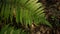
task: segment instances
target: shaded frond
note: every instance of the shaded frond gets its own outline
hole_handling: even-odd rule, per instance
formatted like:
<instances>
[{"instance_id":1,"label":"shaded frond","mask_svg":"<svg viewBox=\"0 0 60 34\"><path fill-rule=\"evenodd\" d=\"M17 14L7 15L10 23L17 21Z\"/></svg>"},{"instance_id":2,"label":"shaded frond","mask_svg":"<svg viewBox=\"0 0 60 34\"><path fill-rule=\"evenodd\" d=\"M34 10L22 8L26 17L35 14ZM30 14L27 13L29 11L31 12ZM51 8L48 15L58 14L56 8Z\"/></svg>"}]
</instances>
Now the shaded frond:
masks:
<instances>
[{"instance_id":1,"label":"shaded frond","mask_svg":"<svg viewBox=\"0 0 60 34\"><path fill-rule=\"evenodd\" d=\"M15 28L8 25L5 26L1 29L0 34L29 34L24 31L26 30L19 29L15 29Z\"/></svg>"}]
</instances>

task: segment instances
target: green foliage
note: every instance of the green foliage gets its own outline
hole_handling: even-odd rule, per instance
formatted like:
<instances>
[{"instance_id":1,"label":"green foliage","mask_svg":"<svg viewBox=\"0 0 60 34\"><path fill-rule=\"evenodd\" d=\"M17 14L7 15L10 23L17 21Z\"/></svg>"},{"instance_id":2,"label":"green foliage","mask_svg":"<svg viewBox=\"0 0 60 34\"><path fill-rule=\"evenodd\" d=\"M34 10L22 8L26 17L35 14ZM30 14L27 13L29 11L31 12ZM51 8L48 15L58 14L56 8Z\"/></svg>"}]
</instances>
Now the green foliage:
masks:
<instances>
[{"instance_id":1,"label":"green foliage","mask_svg":"<svg viewBox=\"0 0 60 34\"><path fill-rule=\"evenodd\" d=\"M29 34L24 31L26 30L19 29L15 29L15 28L8 25L5 26L1 29L0 34Z\"/></svg>"},{"instance_id":2,"label":"green foliage","mask_svg":"<svg viewBox=\"0 0 60 34\"><path fill-rule=\"evenodd\" d=\"M0 34L28 34L28 33L24 31L26 30L19 29L15 29L15 28L5 24L10 20L12 22L9 24L13 23L12 20L13 22L13 15L16 19L16 23L19 24L20 23L25 25L25 28L28 24L31 25L33 24L31 23L37 24L35 25L41 24L45 24L51 27L51 24L47 21L45 17L45 13L42 12L44 12L44 8L46 8L41 4L43 3L38 3L37 4L38 0L2 0L4 1L0 0L1 1L0 4L0 15L1 19L0 17L0 22L1 24L3 20L5 22L3 23L7 26L5 26L1 29Z\"/></svg>"},{"instance_id":3,"label":"green foliage","mask_svg":"<svg viewBox=\"0 0 60 34\"><path fill-rule=\"evenodd\" d=\"M45 24L49 26L52 26L48 23L50 22L47 22L45 18L45 14L43 13L44 11L44 5L43 7L42 3L38 3L37 4L38 0L3 0L1 3L3 4L0 4L1 5L3 6L0 7L1 9L1 14L0 14L2 18L4 15L4 19L8 19L10 16L11 22L13 18L12 18L15 14L16 18L16 22L19 23L27 25L27 24L31 25L34 21L35 24L39 24L40 23ZM4 2L5 3L3 3L3 2Z\"/></svg>"}]
</instances>

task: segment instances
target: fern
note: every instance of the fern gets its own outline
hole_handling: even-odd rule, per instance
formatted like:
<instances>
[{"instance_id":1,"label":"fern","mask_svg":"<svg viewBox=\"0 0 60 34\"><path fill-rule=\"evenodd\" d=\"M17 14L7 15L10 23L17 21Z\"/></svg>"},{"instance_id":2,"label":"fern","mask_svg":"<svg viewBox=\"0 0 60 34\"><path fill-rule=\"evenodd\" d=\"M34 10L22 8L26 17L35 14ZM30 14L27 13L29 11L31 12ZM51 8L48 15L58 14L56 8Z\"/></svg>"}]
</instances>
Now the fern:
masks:
<instances>
[{"instance_id":1,"label":"fern","mask_svg":"<svg viewBox=\"0 0 60 34\"><path fill-rule=\"evenodd\" d=\"M51 26L51 25L47 20L46 22L45 15L43 12L44 12L44 5L43 7L42 3L38 3L37 4L38 0L3 0L1 3L3 4L0 4L1 5L3 6L0 7L1 9L1 15L0 13L1 17L5 16L4 17L5 20L9 18L9 16L11 21L12 21L14 14L16 18L16 22L19 23L27 25L30 24L28 25L32 25L33 21L36 25L40 23L45 24L49 26ZM4 2L5 3L3 3L3 2Z\"/></svg>"},{"instance_id":2,"label":"fern","mask_svg":"<svg viewBox=\"0 0 60 34\"><path fill-rule=\"evenodd\" d=\"M15 28L8 25L6 25L1 29L0 34L29 34L24 31L26 30L19 29L15 29Z\"/></svg>"}]
</instances>

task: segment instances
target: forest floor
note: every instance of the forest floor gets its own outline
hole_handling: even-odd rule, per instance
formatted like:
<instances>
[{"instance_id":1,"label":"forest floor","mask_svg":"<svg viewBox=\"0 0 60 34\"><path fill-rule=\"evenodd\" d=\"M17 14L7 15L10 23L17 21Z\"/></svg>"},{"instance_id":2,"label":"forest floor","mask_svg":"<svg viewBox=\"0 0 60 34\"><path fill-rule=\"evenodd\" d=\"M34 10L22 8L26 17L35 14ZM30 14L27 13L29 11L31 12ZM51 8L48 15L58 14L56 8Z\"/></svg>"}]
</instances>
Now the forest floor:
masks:
<instances>
[{"instance_id":1,"label":"forest floor","mask_svg":"<svg viewBox=\"0 0 60 34\"><path fill-rule=\"evenodd\" d=\"M40 26L33 28L32 33L33 34L60 34L60 27L55 28L51 28L47 26L43 25L40 25Z\"/></svg>"}]
</instances>

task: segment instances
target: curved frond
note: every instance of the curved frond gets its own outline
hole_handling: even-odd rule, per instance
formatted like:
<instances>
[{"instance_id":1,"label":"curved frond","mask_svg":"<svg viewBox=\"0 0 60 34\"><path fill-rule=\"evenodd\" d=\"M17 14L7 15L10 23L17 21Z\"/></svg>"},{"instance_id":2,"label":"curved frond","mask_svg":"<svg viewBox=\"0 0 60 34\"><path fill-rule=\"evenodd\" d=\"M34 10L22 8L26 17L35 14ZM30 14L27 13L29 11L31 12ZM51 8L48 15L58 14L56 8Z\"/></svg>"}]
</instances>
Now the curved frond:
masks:
<instances>
[{"instance_id":1,"label":"curved frond","mask_svg":"<svg viewBox=\"0 0 60 34\"><path fill-rule=\"evenodd\" d=\"M2 5L2 8L1 8L2 10L1 10L1 15L3 17L4 16L5 19L8 19L9 15L12 22L12 18L13 16L16 16L16 21L18 23L20 22L21 24L24 24L27 25L28 24L31 25L34 22L35 24L39 24L39 23L45 23L46 25L52 26L49 24L49 22L46 21L46 19L45 19L45 14L43 13L44 12L44 6L42 5L42 3L37 3L38 2L38 0L6 0L7 1L4 0L1 2L2 4L0 4L0 5ZM4 1L5 1L5 2ZM4 3L3 3L4 2ZM3 5L2 4L3 4Z\"/></svg>"}]
</instances>

